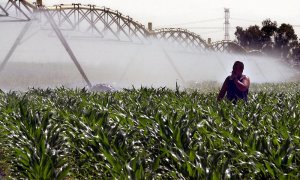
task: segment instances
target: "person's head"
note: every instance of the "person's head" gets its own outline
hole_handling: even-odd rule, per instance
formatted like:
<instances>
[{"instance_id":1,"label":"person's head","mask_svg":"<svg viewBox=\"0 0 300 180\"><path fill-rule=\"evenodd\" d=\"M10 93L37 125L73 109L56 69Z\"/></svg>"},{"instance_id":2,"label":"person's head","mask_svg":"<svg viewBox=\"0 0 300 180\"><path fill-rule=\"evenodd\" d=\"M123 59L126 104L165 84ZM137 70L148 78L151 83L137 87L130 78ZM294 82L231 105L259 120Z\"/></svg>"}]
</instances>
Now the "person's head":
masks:
<instances>
[{"instance_id":1,"label":"person's head","mask_svg":"<svg viewBox=\"0 0 300 180\"><path fill-rule=\"evenodd\" d=\"M233 66L233 73L239 76L241 76L243 72L244 68L244 64L242 62L238 61L236 61Z\"/></svg>"}]
</instances>

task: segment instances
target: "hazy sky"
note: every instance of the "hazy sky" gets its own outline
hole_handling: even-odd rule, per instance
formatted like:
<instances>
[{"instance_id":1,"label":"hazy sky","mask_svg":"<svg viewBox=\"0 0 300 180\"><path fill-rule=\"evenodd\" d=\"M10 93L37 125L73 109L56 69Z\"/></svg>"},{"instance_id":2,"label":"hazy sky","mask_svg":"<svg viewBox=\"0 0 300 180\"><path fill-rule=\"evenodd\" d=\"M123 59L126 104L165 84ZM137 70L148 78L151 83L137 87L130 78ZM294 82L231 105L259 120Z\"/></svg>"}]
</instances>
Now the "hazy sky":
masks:
<instances>
[{"instance_id":1,"label":"hazy sky","mask_svg":"<svg viewBox=\"0 0 300 180\"><path fill-rule=\"evenodd\" d=\"M269 18L273 21L277 21L278 24L287 23L294 25L299 25L294 27L297 35L300 36L300 0L290 0L284 1L280 0L253 0L251 1L241 0L170 0L43 0L44 4L48 5L59 4L67 4L79 2L83 4L94 4L98 6L103 6L120 11L123 15L128 15L146 26L148 22L153 22L153 28L170 27L178 27L185 28L200 35L205 39L211 37L214 41L223 39L224 35L224 8L230 8L230 38L233 39L235 38L233 34L236 26L249 27L247 26L256 24L260 25L263 20Z\"/></svg>"}]
</instances>

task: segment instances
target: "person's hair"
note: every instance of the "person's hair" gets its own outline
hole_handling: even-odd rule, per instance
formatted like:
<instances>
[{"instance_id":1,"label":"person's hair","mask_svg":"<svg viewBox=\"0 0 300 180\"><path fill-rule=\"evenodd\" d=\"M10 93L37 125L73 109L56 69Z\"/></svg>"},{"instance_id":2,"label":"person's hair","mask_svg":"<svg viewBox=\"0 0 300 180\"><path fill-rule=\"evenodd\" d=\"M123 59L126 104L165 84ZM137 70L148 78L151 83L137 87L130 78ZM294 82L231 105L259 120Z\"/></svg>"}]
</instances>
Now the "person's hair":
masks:
<instances>
[{"instance_id":1,"label":"person's hair","mask_svg":"<svg viewBox=\"0 0 300 180\"><path fill-rule=\"evenodd\" d=\"M236 67L236 66L240 66L243 70L244 68L244 64L240 61L235 61L234 66L233 64L233 69L237 68Z\"/></svg>"}]
</instances>

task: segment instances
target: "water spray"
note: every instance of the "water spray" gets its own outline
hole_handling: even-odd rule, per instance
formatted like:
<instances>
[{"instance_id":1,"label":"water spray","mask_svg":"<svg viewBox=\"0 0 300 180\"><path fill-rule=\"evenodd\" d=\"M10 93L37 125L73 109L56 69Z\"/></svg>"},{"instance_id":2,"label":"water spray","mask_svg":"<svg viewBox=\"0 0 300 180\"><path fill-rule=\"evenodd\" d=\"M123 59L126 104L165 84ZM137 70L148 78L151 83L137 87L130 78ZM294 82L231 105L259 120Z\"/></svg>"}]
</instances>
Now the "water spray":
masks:
<instances>
[{"instance_id":1,"label":"water spray","mask_svg":"<svg viewBox=\"0 0 300 180\"><path fill-rule=\"evenodd\" d=\"M82 68L73 52L65 39L63 35L52 18L49 12L44 8L42 8L43 11L46 17L49 21L53 29L57 35L60 41L70 56L72 60L75 64L80 73L86 82L89 87L92 87L92 85L86 75Z\"/></svg>"},{"instance_id":2,"label":"water spray","mask_svg":"<svg viewBox=\"0 0 300 180\"><path fill-rule=\"evenodd\" d=\"M52 28L56 34L62 44L74 63L89 87L93 87L92 86L90 82L82 68L72 50L65 39L63 35L56 24L48 10L43 7L41 3L42 3L40 0L36 9L43 13L49 22ZM24 13L21 8L17 5L15 1L10 1L22 14L26 17L28 21L22 29L18 36L13 45L10 49L8 53L5 57L3 61L0 66L0 73L2 72L5 66L12 55L15 51L17 47L20 43L22 39L30 27L32 23L32 22L31 18Z\"/></svg>"},{"instance_id":3,"label":"water spray","mask_svg":"<svg viewBox=\"0 0 300 180\"><path fill-rule=\"evenodd\" d=\"M0 66L0 73L2 72L5 66L12 55L15 51L20 42L28 30L32 23L32 21L28 21L23 28L15 41L13 45L4 59Z\"/></svg>"},{"instance_id":4,"label":"water spray","mask_svg":"<svg viewBox=\"0 0 300 180\"><path fill-rule=\"evenodd\" d=\"M70 83L61 78L58 83L62 82L73 87L79 84L86 84L90 87L92 86L90 82L99 82L124 84L128 81L133 84L127 84L123 86L139 83L143 85L156 85L173 87L175 80L186 85L190 82L221 81L224 77L224 73L228 74L232 65L232 61L245 58L247 66L247 72L254 81L264 81L268 82L288 79L294 71L272 59L268 60L265 58L252 58L233 44L234 42L226 41L207 47L198 35L176 28L161 29L160 31L153 31L151 35L156 42L164 43L164 40L182 46L161 46L158 44L153 44L156 46L146 46L149 41L150 37L144 27L134 21L130 17L126 17L117 11L93 6L76 4L72 5L59 5L47 8L38 4L29 6L27 1L20 0L21 8L27 13L26 9L21 6L34 9L31 11L39 13L37 18L28 16L31 20L27 18L22 17L26 24L17 23L21 31L13 43L12 48L7 42L0 52L3 55L4 61L0 62L0 72L2 73L5 66L10 59L17 61L21 61L30 59L38 61L38 66L35 64L29 64L28 69L22 67L25 72L28 70L33 74L41 71L33 71L37 68L44 69L43 60L55 60L52 55L58 59L59 63L63 63L71 58L73 62L57 68L57 66L47 62L47 64L57 70L58 74L62 72L67 80L74 78ZM31 46L37 46L26 41L34 36L33 40L38 40L45 37L36 32L31 32L29 28L33 27L36 19L47 28L42 30L50 30L50 37L59 38L60 42L64 47L63 49L56 41L56 47L44 42L43 46L36 49L44 49L50 47L45 53L36 50L34 55L29 52L23 50ZM47 82L53 71L49 67L46 71L42 71L44 79L30 74L28 79L23 78L26 81L46 83L47 86L57 79ZM4 83L0 85L7 86L10 82L15 82L14 75L17 77L23 71L8 71L7 76L3 75L1 79ZM129 46L138 42L142 45L136 49ZM12 57L18 46L21 50L14 59ZM72 34L64 34L65 30L71 30L67 33L75 33L74 37L80 36L80 38L73 38ZM94 39L84 41L89 32ZM80 65L78 59L86 63L85 69ZM7 68L17 69L21 63L9 67ZM8 2L13 1L12 7L19 4L16 0L12 0ZM233 51L242 53L242 55L233 54ZM4 7L8 13L13 14L13 11L9 11ZM10 29L3 27L9 33ZM82 38L79 33L85 33ZM103 12L107 16L100 16ZM61 55L61 51L68 52ZM73 68L73 63L75 64L77 69ZM89 78L87 77L85 72L88 72ZM25 41L26 45L20 46ZM129 45L123 43L125 42L131 43ZM40 54L44 58L38 58ZM6 45L10 46L5 50ZM79 70L80 74L75 70ZM125 29L125 24L128 29ZM78 84L78 79L81 80Z\"/></svg>"},{"instance_id":5,"label":"water spray","mask_svg":"<svg viewBox=\"0 0 300 180\"><path fill-rule=\"evenodd\" d=\"M168 61L171 65L173 69L174 69L176 73L179 77L181 81L182 81L185 86L186 82L178 69L174 63L172 59L164 48L163 47L163 52L166 57Z\"/></svg>"}]
</instances>

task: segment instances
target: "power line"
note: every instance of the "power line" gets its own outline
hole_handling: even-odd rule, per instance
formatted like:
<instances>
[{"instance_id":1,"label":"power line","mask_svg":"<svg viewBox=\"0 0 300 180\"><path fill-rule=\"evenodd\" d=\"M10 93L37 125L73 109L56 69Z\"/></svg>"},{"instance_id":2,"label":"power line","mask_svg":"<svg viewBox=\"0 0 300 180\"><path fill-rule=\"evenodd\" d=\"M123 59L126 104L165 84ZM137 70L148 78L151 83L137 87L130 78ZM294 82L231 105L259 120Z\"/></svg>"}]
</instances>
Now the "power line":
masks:
<instances>
[{"instance_id":1,"label":"power line","mask_svg":"<svg viewBox=\"0 0 300 180\"><path fill-rule=\"evenodd\" d=\"M236 20L240 21L253 22L257 22L261 23L261 21L255 20L251 20L247 19L237 18L231 17L230 20Z\"/></svg>"},{"instance_id":2,"label":"power line","mask_svg":"<svg viewBox=\"0 0 300 180\"><path fill-rule=\"evenodd\" d=\"M168 27L173 26L171 27L178 26L189 25L194 24L206 22L217 20L225 20L222 18L216 18L214 19L210 19L199 21L193 21L184 23L180 23L171 25L157 26L160 27L165 27L170 26ZM222 29L225 27L213 27L207 26L209 27L197 26L192 27L194 26L190 27L184 27L182 28L193 29ZM250 22L261 22L259 21L246 19L236 18L230 18L230 20L234 20ZM296 28L300 28L300 25L291 25ZM238 26L244 28L248 28L248 26ZM229 27L229 29L235 29L235 27Z\"/></svg>"},{"instance_id":3,"label":"power line","mask_svg":"<svg viewBox=\"0 0 300 180\"><path fill-rule=\"evenodd\" d=\"M223 31L224 27L185 27L183 28L190 29L222 29ZM234 29L237 27L231 27L233 26L229 27L229 29ZM244 28L248 28L248 26L238 26Z\"/></svg>"},{"instance_id":4,"label":"power line","mask_svg":"<svg viewBox=\"0 0 300 180\"><path fill-rule=\"evenodd\" d=\"M209 34L216 33L220 33L224 31L222 30L219 30L215 31L211 31L201 32L201 36L203 34Z\"/></svg>"},{"instance_id":5,"label":"power line","mask_svg":"<svg viewBox=\"0 0 300 180\"><path fill-rule=\"evenodd\" d=\"M163 25L163 27L170 26L179 26L186 25L195 24L209 22L220 20L223 20L223 18L215 18L213 19L209 19L197 21L192 21L183 23L173 24L167 25Z\"/></svg>"},{"instance_id":6,"label":"power line","mask_svg":"<svg viewBox=\"0 0 300 180\"><path fill-rule=\"evenodd\" d=\"M192 29L223 29L223 27L185 27L183 28Z\"/></svg>"}]
</instances>

